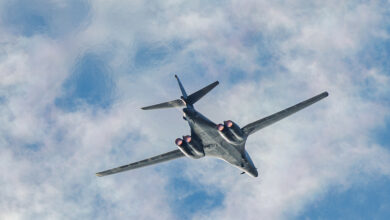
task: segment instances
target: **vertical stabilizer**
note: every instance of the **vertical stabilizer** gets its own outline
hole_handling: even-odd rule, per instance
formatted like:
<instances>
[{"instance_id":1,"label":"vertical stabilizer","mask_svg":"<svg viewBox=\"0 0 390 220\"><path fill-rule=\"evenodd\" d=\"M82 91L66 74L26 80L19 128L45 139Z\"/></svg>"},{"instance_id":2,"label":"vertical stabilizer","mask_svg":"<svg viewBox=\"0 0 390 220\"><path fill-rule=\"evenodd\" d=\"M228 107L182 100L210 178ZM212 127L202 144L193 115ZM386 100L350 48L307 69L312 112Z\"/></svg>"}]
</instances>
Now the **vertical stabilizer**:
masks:
<instances>
[{"instance_id":1,"label":"vertical stabilizer","mask_svg":"<svg viewBox=\"0 0 390 220\"><path fill-rule=\"evenodd\" d=\"M175 77L177 79L180 89L182 93L183 98L186 99L187 99L187 94L180 80L176 74Z\"/></svg>"},{"instance_id":2,"label":"vertical stabilizer","mask_svg":"<svg viewBox=\"0 0 390 220\"><path fill-rule=\"evenodd\" d=\"M202 98L205 95L218 85L219 83L220 82L216 81L201 89L195 92L188 96L180 80L176 74L175 77L176 78L180 88L182 95L180 99L178 99L154 105L144 107L140 108L144 110L160 109L164 108L181 107L188 107L193 108L193 106L192 105Z\"/></svg>"}]
</instances>

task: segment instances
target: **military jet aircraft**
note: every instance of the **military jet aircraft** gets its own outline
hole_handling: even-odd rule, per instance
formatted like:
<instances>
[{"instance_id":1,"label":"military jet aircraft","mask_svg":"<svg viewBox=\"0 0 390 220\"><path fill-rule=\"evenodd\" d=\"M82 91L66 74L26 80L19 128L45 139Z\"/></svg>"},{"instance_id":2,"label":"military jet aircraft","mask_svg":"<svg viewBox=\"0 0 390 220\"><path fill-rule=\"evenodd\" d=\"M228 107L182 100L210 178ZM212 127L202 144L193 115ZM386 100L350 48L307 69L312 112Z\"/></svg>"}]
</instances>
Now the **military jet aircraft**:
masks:
<instances>
[{"instance_id":1,"label":"military jet aircraft","mask_svg":"<svg viewBox=\"0 0 390 220\"><path fill-rule=\"evenodd\" d=\"M257 131L278 121L328 96L327 92L322 93L279 112L251 123L241 128L237 124L230 120L225 121L219 124L216 124L194 109L194 104L219 84L217 81L189 95L188 96L179 78L175 75L182 94L181 98L171 101L145 107L141 109L147 110L178 107L183 107L183 119L187 121L190 127L191 135L184 136L175 140L178 149L153 157L126 165L96 173L97 176L104 176L147 166L178 158L185 157L193 159L198 159L207 156L215 157L223 160L242 170L242 174L246 173L253 177L258 177L258 172L251 158L245 148L245 144L248 137Z\"/></svg>"}]
</instances>

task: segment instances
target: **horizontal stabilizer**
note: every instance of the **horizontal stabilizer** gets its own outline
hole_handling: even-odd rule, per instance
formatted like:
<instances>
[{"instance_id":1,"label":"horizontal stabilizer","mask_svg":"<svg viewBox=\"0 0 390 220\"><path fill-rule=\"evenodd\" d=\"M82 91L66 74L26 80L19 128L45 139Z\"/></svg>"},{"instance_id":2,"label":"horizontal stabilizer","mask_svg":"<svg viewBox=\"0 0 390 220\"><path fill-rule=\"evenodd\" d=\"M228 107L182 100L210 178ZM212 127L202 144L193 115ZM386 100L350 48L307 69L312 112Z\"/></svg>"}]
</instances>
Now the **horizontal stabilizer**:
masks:
<instances>
[{"instance_id":1,"label":"horizontal stabilizer","mask_svg":"<svg viewBox=\"0 0 390 220\"><path fill-rule=\"evenodd\" d=\"M280 120L289 116L294 113L298 112L298 111L303 109L328 96L328 92L324 92L320 94L309 99L299 103L293 106L281 111L264 118L249 124L243 127L242 130L247 136L259 130Z\"/></svg>"},{"instance_id":2,"label":"horizontal stabilizer","mask_svg":"<svg viewBox=\"0 0 390 220\"><path fill-rule=\"evenodd\" d=\"M180 88L182 95L181 99L177 99L172 101L162 103L141 108L141 109L146 110L160 109L164 108L183 107L193 107L192 105L202 98L205 95L218 85L220 83L217 81L195 92L188 96L178 76L176 74L175 76L176 78Z\"/></svg>"},{"instance_id":3,"label":"horizontal stabilizer","mask_svg":"<svg viewBox=\"0 0 390 220\"><path fill-rule=\"evenodd\" d=\"M189 104L193 104L197 102L199 100L205 95L218 85L220 83L217 81L201 89L196 92L195 92L188 96L186 100Z\"/></svg>"},{"instance_id":4,"label":"horizontal stabilizer","mask_svg":"<svg viewBox=\"0 0 390 220\"><path fill-rule=\"evenodd\" d=\"M158 104L145 107L143 107L140 109L146 110L159 109L166 108L181 107L186 106L185 102L181 99L177 99L175 100Z\"/></svg>"}]
</instances>

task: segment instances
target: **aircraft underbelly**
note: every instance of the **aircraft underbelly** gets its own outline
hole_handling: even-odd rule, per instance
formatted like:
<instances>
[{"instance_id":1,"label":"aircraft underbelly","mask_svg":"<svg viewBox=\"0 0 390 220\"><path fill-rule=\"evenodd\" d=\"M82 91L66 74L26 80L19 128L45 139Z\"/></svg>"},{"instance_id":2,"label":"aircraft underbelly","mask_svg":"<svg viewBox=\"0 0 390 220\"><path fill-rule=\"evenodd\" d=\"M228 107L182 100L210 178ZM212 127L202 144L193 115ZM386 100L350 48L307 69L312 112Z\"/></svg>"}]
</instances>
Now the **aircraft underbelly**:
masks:
<instances>
[{"instance_id":1,"label":"aircraft underbelly","mask_svg":"<svg viewBox=\"0 0 390 220\"><path fill-rule=\"evenodd\" d=\"M253 163L248 163L244 146L245 142L237 145L229 143L223 138L216 128L216 125L201 114L198 114L190 119L189 122L191 129L191 135L195 136L201 140L204 150L206 156L216 157L225 161L248 173L253 176L257 176Z\"/></svg>"},{"instance_id":2,"label":"aircraft underbelly","mask_svg":"<svg viewBox=\"0 0 390 220\"><path fill-rule=\"evenodd\" d=\"M205 117L199 114L190 124L192 131L192 135L195 135L201 140L206 156L211 156L219 158L228 161L229 163L238 164L242 157L242 153L239 151L244 147L230 144L231 143L226 142L216 129L216 125Z\"/></svg>"},{"instance_id":3,"label":"aircraft underbelly","mask_svg":"<svg viewBox=\"0 0 390 220\"><path fill-rule=\"evenodd\" d=\"M241 152L237 149L236 150L236 146L231 145L211 144L212 145L207 145L204 149L206 157L207 156L215 157L221 159L222 159L234 165L240 166L243 157L242 156Z\"/></svg>"}]
</instances>

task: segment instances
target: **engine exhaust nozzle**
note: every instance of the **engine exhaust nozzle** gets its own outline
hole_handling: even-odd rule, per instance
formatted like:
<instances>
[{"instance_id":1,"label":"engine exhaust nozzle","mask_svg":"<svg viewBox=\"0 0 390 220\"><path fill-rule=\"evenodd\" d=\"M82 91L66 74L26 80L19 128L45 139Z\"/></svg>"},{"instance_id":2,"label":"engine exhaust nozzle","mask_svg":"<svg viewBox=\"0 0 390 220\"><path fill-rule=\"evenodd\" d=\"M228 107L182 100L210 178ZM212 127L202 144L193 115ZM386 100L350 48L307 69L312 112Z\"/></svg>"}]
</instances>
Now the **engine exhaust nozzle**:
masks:
<instances>
[{"instance_id":1,"label":"engine exhaust nozzle","mask_svg":"<svg viewBox=\"0 0 390 220\"><path fill-rule=\"evenodd\" d=\"M229 127L230 128L233 126L233 122L230 120L226 121L224 121L225 126Z\"/></svg>"},{"instance_id":2,"label":"engine exhaust nozzle","mask_svg":"<svg viewBox=\"0 0 390 220\"><path fill-rule=\"evenodd\" d=\"M184 141L188 143L191 142L192 139L191 136L188 135L183 137Z\"/></svg>"},{"instance_id":3,"label":"engine exhaust nozzle","mask_svg":"<svg viewBox=\"0 0 390 220\"><path fill-rule=\"evenodd\" d=\"M177 146L181 146L183 144L183 140L181 138L177 138L175 141L175 143Z\"/></svg>"}]
</instances>

